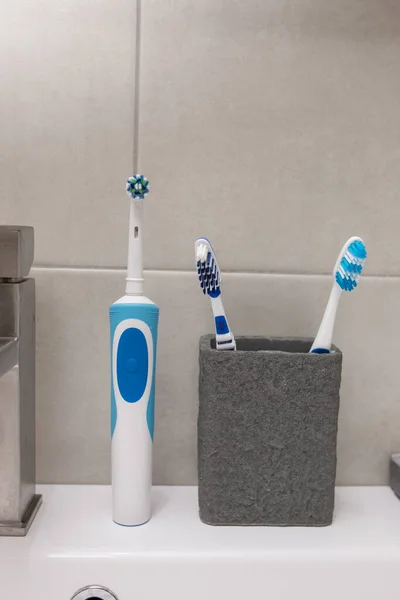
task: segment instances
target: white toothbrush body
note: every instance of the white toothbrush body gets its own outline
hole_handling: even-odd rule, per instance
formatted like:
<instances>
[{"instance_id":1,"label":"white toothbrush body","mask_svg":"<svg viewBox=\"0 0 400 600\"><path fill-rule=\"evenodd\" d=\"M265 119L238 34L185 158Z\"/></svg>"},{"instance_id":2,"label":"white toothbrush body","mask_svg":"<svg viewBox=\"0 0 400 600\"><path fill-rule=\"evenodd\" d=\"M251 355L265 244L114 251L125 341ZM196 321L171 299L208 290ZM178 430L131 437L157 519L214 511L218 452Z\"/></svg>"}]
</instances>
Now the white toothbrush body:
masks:
<instances>
[{"instance_id":1,"label":"white toothbrush body","mask_svg":"<svg viewBox=\"0 0 400 600\"><path fill-rule=\"evenodd\" d=\"M342 291L338 284L334 283L330 294L323 318L313 344L310 351L314 353L316 349L324 349L329 353L331 347L337 310Z\"/></svg>"}]
</instances>

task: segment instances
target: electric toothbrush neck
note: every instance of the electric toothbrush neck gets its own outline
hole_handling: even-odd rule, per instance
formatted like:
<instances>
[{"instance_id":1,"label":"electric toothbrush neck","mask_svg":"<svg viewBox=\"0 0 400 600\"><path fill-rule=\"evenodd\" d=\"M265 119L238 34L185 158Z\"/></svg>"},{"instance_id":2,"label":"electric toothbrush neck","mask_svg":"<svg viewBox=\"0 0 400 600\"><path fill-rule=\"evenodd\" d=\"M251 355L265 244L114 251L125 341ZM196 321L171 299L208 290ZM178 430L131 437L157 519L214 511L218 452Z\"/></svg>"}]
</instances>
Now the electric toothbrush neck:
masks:
<instances>
[{"instance_id":1,"label":"electric toothbrush neck","mask_svg":"<svg viewBox=\"0 0 400 600\"><path fill-rule=\"evenodd\" d=\"M142 229L143 207L143 200L132 200L130 203L130 217L129 232L128 255L128 262L126 282L126 295L143 296L143 271L142 248Z\"/></svg>"}]
</instances>

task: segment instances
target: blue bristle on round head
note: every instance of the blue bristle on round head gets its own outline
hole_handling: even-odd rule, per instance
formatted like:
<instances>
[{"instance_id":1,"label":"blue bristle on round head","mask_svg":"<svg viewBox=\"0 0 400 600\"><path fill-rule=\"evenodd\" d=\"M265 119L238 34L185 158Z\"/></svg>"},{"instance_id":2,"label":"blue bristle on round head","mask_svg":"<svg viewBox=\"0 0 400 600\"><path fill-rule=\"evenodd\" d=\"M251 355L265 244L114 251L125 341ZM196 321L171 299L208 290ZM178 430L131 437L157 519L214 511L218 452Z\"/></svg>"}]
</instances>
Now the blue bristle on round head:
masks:
<instances>
[{"instance_id":1,"label":"blue bristle on round head","mask_svg":"<svg viewBox=\"0 0 400 600\"><path fill-rule=\"evenodd\" d=\"M128 178L126 185L126 190L129 196L133 199L139 199L144 200L145 196L149 191L149 182L147 178L140 174L135 174Z\"/></svg>"},{"instance_id":2,"label":"blue bristle on round head","mask_svg":"<svg viewBox=\"0 0 400 600\"><path fill-rule=\"evenodd\" d=\"M212 297L218 297L220 293L220 276L217 264L211 252L209 251L200 252L201 256L197 261L197 269L200 286L204 294L207 294Z\"/></svg>"},{"instance_id":3,"label":"blue bristle on round head","mask_svg":"<svg viewBox=\"0 0 400 600\"><path fill-rule=\"evenodd\" d=\"M357 239L351 242L344 252L335 273L335 277L336 281L343 291L352 291L357 285L358 280L362 272L364 262L367 257L367 253L363 240Z\"/></svg>"}]
</instances>

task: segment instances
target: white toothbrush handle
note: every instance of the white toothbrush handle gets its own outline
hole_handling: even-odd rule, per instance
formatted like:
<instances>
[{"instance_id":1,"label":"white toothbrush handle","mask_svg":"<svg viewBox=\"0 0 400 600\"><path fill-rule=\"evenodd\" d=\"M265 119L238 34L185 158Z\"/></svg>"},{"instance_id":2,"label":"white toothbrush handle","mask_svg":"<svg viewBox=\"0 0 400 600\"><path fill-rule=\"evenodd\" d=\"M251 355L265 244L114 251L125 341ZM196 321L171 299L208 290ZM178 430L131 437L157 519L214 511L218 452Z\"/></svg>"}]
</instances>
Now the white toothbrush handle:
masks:
<instances>
[{"instance_id":1,"label":"white toothbrush handle","mask_svg":"<svg viewBox=\"0 0 400 600\"><path fill-rule=\"evenodd\" d=\"M137 404L129 404L120 400L116 393L116 400L118 412L118 419L112 439L112 485L113 507L113 518L116 523L127 526L132 526L144 524L151 518L152 454L152 441L146 423L146 409L149 398L144 396Z\"/></svg>"},{"instance_id":2,"label":"white toothbrush handle","mask_svg":"<svg viewBox=\"0 0 400 600\"><path fill-rule=\"evenodd\" d=\"M216 349L236 350L236 344L233 333L231 331L226 316L222 300L221 293L219 296L215 297L210 296L215 323L216 331Z\"/></svg>"},{"instance_id":3,"label":"white toothbrush handle","mask_svg":"<svg viewBox=\"0 0 400 600\"><path fill-rule=\"evenodd\" d=\"M333 285L325 311L322 321L315 339L310 351L316 353L320 350L327 352L331 349L333 333L335 323L335 319L339 301L341 296L342 290L335 281Z\"/></svg>"}]
</instances>

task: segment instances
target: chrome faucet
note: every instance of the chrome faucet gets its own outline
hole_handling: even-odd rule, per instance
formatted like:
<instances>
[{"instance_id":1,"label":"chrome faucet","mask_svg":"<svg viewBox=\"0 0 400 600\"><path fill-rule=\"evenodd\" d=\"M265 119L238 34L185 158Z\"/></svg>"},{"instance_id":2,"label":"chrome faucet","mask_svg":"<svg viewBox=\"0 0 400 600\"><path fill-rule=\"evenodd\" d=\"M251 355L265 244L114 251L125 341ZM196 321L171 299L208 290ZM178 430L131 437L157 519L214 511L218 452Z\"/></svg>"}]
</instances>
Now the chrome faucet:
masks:
<instances>
[{"instance_id":1,"label":"chrome faucet","mask_svg":"<svg viewBox=\"0 0 400 600\"><path fill-rule=\"evenodd\" d=\"M8 226L0 226L0 536L25 536L41 504L41 497L35 493L35 280L28 277L33 260L34 250L34 231L32 227Z\"/></svg>"}]
</instances>

